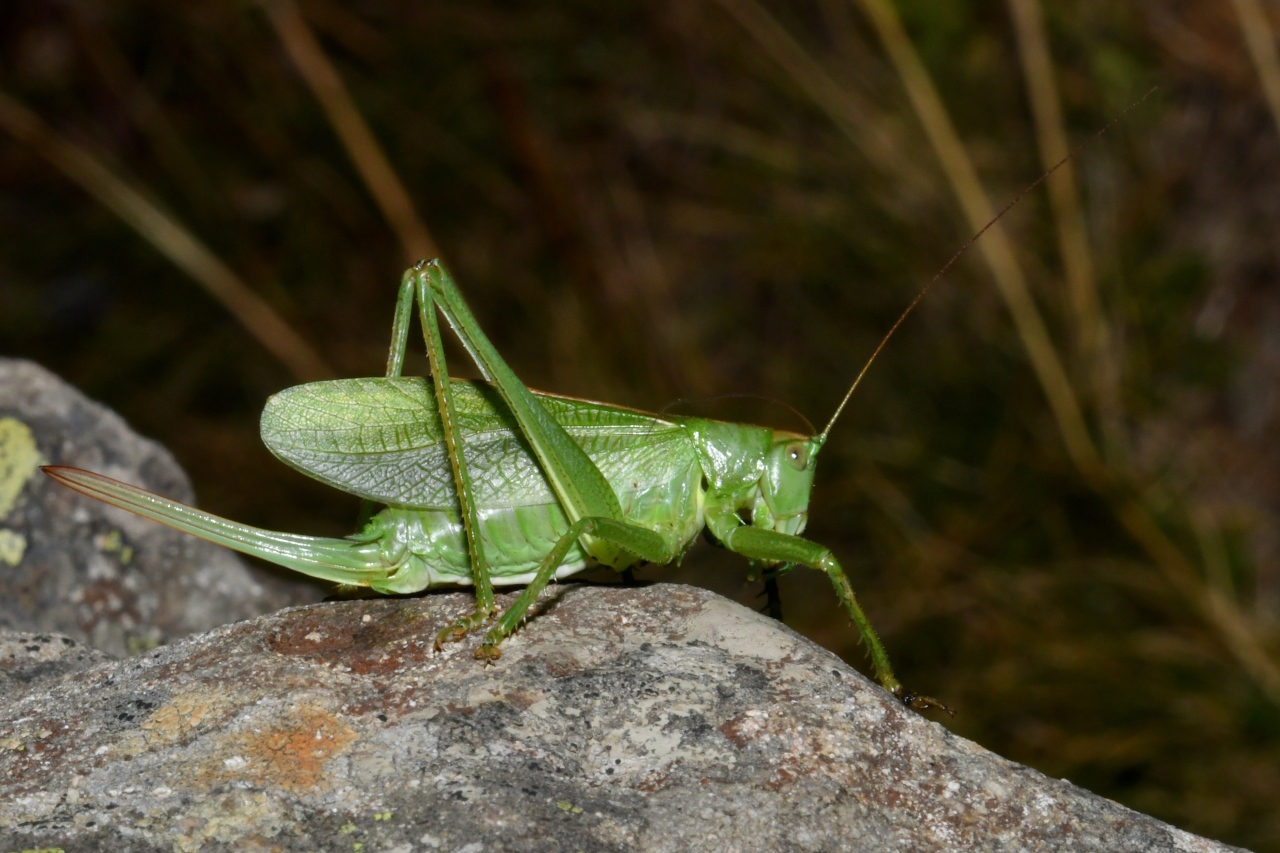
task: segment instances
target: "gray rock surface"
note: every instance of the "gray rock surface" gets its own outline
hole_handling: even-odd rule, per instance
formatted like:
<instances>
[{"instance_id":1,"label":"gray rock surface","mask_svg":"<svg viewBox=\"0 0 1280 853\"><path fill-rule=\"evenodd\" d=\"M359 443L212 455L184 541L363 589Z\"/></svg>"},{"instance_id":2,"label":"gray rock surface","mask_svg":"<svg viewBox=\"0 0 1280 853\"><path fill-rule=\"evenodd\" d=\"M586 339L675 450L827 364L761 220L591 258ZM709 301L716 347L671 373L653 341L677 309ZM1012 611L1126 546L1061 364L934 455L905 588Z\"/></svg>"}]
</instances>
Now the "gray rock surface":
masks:
<instances>
[{"instance_id":1,"label":"gray rock surface","mask_svg":"<svg viewBox=\"0 0 1280 853\"><path fill-rule=\"evenodd\" d=\"M775 622L700 589L667 585L644 587L561 585L544 592L539 613L505 645L502 659L488 669L472 658L478 637L432 654L433 634L470 606L467 593L339 602L295 608L195 636L131 659L102 663L75 676L0 697L0 850L59 847L69 851L357 851L379 853L434 851L742 851L933 850L1215 851L1228 849L996 756L901 706L830 653Z\"/></svg>"},{"instance_id":2,"label":"gray rock surface","mask_svg":"<svg viewBox=\"0 0 1280 853\"><path fill-rule=\"evenodd\" d=\"M15 695L18 691L48 684L103 662L114 660L111 656L86 646L70 637L56 634L37 634L0 629L0 695Z\"/></svg>"},{"instance_id":3,"label":"gray rock surface","mask_svg":"<svg viewBox=\"0 0 1280 853\"><path fill-rule=\"evenodd\" d=\"M37 633L58 632L115 656L130 654L185 635L319 597L302 583L287 593L280 584L263 585L231 552L77 494L49 480L37 470L42 464L63 464L90 469L190 503L193 497L189 480L166 449L133 433L122 419L31 362L0 358L0 628Z\"/></svg>"}]
</instances>

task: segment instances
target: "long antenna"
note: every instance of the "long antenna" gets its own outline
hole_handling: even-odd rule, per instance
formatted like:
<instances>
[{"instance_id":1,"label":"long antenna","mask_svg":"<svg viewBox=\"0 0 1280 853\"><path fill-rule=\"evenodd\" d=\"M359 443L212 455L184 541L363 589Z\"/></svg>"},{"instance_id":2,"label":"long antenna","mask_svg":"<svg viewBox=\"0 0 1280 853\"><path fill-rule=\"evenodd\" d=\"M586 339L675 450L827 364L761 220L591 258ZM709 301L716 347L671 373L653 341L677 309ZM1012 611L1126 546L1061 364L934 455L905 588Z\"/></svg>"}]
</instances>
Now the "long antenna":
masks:
<instances>
[{"instance_id":1,"label":"long antenna","mask_svg":"<svg viewBox=\"0 0 1280 853\"><path fill-rule=\"evenodd\" d=\"M1153 87L1140 98L1124 110L1107 124L1077 145L1064 157L1019 193L986 224L960 247L926 285L920 290L882 338L856 377L818 438L820 444L825 441L831 429L872 364L897 330L938 280L942 278L968 249L1029 193L1075 156L1085 147L1091 144L1124 118L1128 113L1147 99L1159 87Z\"/></svg>"},{"instance_id":2,"label":"long antenna","mask_svg":"<svg viewBox=\"0 0 1280 853\"><path fill-rule=\"evenodd\" d=\"M812 435L814 427L807 417L795 407L785 401L765 395L750 393L727 393L721 394L682 398L673 401L663 406L656 414L665 415L681 405L713 402L732 399L746 399L759 401L778 406L785 409L803 423L808 431L805 435Z\"/></svg>"}]
</instances>

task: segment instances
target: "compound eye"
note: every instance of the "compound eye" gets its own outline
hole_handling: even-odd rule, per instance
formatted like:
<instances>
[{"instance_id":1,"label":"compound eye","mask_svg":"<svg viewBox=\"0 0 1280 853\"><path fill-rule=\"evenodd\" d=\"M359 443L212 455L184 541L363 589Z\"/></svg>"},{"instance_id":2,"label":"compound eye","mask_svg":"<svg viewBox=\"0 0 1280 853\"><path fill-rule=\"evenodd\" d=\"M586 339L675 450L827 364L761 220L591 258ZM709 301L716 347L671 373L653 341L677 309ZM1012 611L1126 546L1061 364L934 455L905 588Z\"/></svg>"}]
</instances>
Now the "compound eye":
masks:
<instances>
[{"instance_id":1,"label":"compound eye","mask_svg":"<svg viewBox=\"0 0 1280 853\"><path fill-rule=\"evenodd\" d=\"M789 464L797 470L803 471L808 467L809 459L809 451L807 445L803 443L794 443L787 446L784 450L784 455Z\"/></svg>"}]
</instances>

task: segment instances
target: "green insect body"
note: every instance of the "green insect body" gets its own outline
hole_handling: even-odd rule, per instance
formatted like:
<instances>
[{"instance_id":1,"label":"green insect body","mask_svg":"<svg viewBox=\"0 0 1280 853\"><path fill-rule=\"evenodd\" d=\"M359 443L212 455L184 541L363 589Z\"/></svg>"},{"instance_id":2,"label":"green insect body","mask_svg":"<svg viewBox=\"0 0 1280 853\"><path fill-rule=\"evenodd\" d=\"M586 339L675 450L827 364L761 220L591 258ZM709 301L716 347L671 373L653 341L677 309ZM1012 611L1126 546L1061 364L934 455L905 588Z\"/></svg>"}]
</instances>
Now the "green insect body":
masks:
<instances>
[{"instance_id":1,"label":"green insect body","mask_svg":"<svg viewBox=\"0 0 1280 853\"><path fill-rule=\"evenodd\" d=\"M261 419L264 442L281 460L323 482L385 506L357 539L383 542L382 576L369 579L369 585L383 592L412 592L447 583L472 583L465 533L430 383L420 378L341 380L294 387L270 399ZM538 400L584 451L613 488L627 521L659 533L675 558L683 554L703 528L708 504L712 513L746 511L753 517L777 517L776 529L796 534L803 526L803 507L795 513L790 493L775 501L772 487L761 475L769 455L778 456L769 430L690 419L668 419L617 407L538 394ZM472 487L482 544L495 586L531 583L542 560L568 528L569 521L529 447L493 388L484 382L451 381L458 437L472 465ZM556 571L556 577L566 577L593 563L589 553L574 541ZM639 562L635 555L622 552L612 567L622 569ZM719 459L734 459L736 470L716 470Z\"/></svg>"},{"instance_id":2,"label":"green insect body","mask_svg":"<svg viewBox=\"0 0 1280 853\"><path fill-rule=\"evenodd\" d=\"M392 593L412 593L451 583L475 586L476 607L438 635L437 644L460 639L495 616L493 585L525 585L526 589L486 633L475 657L492 662L546 583L597 564L622 570L642 562L665 563L680 559L705 527L717 541L759 566L783 571L802 564L825 572L866 643L877 676L884 687L912 708L946 707L902 688L843 571L829 549L803 538L817 456L832 425L816 437L691 417L665 417L616 406L530 391L520 382L480 330L448 273L435 261L417 265L405 273L396 313L386 377L315 382L287 389L269 399L260 422L263 441L278 458L311 477L384 507L357 534L339 540L266 531L232 522L91 472L58 466L44 469L56 480L89 495L214 542L317 578ZM485 376L485 381L448 380L435 309L439 308ZM431 369L431 378L401 377L414 300L418 303Z\"/></svg>"}]
</instances>

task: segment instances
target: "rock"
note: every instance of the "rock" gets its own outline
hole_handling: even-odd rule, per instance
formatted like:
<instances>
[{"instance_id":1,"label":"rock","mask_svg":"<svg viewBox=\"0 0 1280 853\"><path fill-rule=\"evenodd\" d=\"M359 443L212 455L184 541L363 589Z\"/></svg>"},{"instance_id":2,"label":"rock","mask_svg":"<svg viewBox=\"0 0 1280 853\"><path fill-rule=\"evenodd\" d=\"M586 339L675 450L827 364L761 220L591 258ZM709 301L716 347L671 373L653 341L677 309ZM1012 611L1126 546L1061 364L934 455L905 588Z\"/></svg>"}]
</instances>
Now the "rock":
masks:
<instances>
[{"instance_id":1,"label":"rock","mask_svg":"<svg viewBox=\"0 0 1280 853\"><path fill-rule=\"evenodd\" d=\"M157 443L136 436L119 416L88 399L50 373L30 362L0 358L0 627L33 633L60 633L119 657L186 635L319 597L302 584L287 594L280 584L264 585L231 552L77 494L52 482L37 470L42 464L64 464L87 468L190 503L193 498L190 483L171 455Z\"/></svg>"},{"instance_id":2,"label":"rock","mask_svg":"<svg viewBox=\"0 0 1280 853\"><path fill-rule=\"evenodd\" d=\"M36 634L0 629L0 694L13 696L20 689L29 689L46 684L112 659L110 655L88 647L70 637L54 634Z\"/></svg>"},{"instance_id":3,"label":"rock","mask_svg":"<svg viewBox=\"0 0 1280 853\"><path fill-rule=\"evenodd\" d=\"M944 850L1215 851L1228 849L996 756L903 707L831 654L779 624L706 591L684 586L619 587L565 584L544 592L538 613L505 645L498 664L487 668L472 658L476 636L433 655L433 635L472 604L465 592L303 606L195 636L131 659L103 663L70 679L0 700L0 850L58 847L77 851L269 851L337 850L391 853L431 851Z\"/></svg>"}]
</instances>

